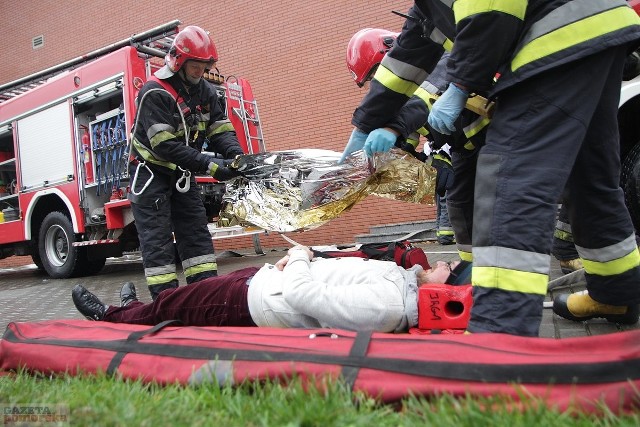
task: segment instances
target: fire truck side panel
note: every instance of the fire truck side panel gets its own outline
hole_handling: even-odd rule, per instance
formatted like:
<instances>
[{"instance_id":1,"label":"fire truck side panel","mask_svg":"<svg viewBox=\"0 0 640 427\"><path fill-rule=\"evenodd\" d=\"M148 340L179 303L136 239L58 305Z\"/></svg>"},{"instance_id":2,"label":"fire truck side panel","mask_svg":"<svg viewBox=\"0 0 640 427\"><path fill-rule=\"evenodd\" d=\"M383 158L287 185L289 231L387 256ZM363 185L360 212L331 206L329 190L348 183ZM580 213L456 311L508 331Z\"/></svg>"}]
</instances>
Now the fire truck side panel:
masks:
<instances>
[{"instance_id":1,"label":"fire truck side panel","mask_svg":"<svg viewBox=\"0 0 640 427\"><path fill-rule=\"evenodd\" d=\"M69 143L72 139L73 135L71 127L72 120L68 103L64 102L18 120L17 126L19 146L21 186L21 191L28 191L73 180L75 178L74 147Z\"/></svg>"}]
</instances>

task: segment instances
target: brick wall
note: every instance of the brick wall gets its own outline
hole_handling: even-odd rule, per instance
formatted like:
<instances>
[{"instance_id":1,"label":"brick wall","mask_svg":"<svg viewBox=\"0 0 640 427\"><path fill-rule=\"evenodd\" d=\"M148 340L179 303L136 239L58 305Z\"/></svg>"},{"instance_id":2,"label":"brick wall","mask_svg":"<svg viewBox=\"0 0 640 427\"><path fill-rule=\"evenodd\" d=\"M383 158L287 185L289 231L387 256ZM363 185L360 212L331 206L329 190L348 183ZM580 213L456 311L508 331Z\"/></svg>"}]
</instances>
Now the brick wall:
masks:
<instances>
[{"instance_id":1,"label":"brick wall","mask_svg":"<svg viewBox=\"0 0 640 427\"><path fill-rule=\"evenodd\" d=\"M0 6L0 26L4 31L0 68L0 83L4 83L73 58L178 18L183 25L198 25L211 32L221 57L218 66L223 75L235 74L249 79L258 102L267 149L322 148L342 151L351 131L350 117L365 92L354 84L345 66L346 46L351 36L360 29L367 27L382 27L399 32L404 19L392 14L391 10L407 11L413 2L396 0L364 1L325 0L312 2L286 0L193 2L136 0L68 2L49 0L3 0ZM354 242L354 236L367 233L371 225L434 219L434 207L396 202L370 197L342 216L315 230L292 235L295 239L311 244ZM215 243L219 249L251 247L251 239L227 239ZM264 246L287 246L280 237L261 238ZM32 37L44 35L44 46L36 50L31 47Z\"/></svg>"}]
</instances>

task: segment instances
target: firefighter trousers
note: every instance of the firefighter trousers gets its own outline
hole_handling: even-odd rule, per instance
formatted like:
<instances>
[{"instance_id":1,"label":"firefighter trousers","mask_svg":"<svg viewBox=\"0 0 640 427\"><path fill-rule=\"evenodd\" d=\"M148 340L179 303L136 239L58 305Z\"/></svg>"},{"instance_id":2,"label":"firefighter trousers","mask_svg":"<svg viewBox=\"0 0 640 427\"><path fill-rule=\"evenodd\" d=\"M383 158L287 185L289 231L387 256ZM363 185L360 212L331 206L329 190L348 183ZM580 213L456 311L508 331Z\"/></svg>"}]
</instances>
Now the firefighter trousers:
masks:
<instances>
[{"instance_id":1,"label":"firefighter trousers","mask_svg":"<svg viewBox=\"0 0 640 427\"><path fill-rule=\"evenodd\" d=\"M626 48L621 45L543 72L500 93L493 119L478 158L474 204L472 281L474 286L474 303L468 328L469 332L498 332L527 336L538 336L550 265L550 253L557 208L566 184L569 196L566 202L577 249L585 268L588 292L594 300L607 304L626 305L640 302L640 260L633 227L619 183L620 163L617 113Z\"/></svg>"},{"instance_id":2,"label":"firefighter trousers","mask_svg":"<svg viewBox=\"0 0 640 427\"><path fill-rule=\"evenodd\" d=\"M454 232L457 249L461 260L472 262L472 232L475 178L476 174L476 167L478 155L478 148L471 150L462 149L456 150L452 150L451 155L454 172L454 179L453 186L447 192L447 204L449 219Z\"/></svg>"},{"instance_id":3,"label":"firefighter trousers","mask_svg":"<svg viewBox=\"0 0 640 427\"><path fill-rule=\"evenodd\" d=\"M447 194L441 196L437 194L435 197L436 201L436 237L439 244L446 245L455 243L454 232L449 217L447 205Z\"/></svg>"},{"instance_id":4,"label":"firefighter trousers","mask_svg":"<svg viewBox=\"0 0 640 427\"><path fill-rule=\"evenodd\" d=\"M190 283L217 274L217 266L211 236L208 230L206 212L193 176L188 191L183 193L176 190L175 185L178 172L171 173L155 170L153 178L149 182L150 176L146 168L139 168L135 192L140 191L143 185L149 181L147 188L139 195L130 194L131 205L140 242L146 280L151 294L154 299L161 290L178 287L178 277L176 271L176 252L181 262L186 281Z\"/></svg>"},{"instance_id":5,"label":"firefighter trousers","mask_svg":"<svg viewBox=\"0 0 640 427\"><path fill-rule=\"evenodd\" d=\"M552 250L552 254L557 260L566 261L577 259L579 257L574 242L570 222L567 204L563 203L559 210L554 235Z\"/></svg>"}]
</instances>

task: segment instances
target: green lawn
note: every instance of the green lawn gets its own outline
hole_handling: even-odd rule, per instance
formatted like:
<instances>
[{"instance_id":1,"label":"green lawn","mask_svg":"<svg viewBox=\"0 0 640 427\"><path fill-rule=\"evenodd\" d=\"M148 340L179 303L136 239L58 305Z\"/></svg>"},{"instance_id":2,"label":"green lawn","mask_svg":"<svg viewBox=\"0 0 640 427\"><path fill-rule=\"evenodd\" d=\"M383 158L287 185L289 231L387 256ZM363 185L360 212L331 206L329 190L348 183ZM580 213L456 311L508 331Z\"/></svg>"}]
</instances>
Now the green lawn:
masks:
<instances>
[{"instance_id":1,"label":"green lawn","mask_svg":"<svg viewBox=\"0 0 640 427\"><path fill-rule=\"evenodd\" d=\"M138 381L125 381L103 376L36 378L25 373L0 377L0 408L41 405L59 405L69 409L69 423L59 425L98 426L363 426L369 427L398 426L476 427L481 426L634 426L640 426L640 413L622 416L615 416L607 412L599 416L575 415L563 414L532 402L523 411L510 409L503 400L495 399L488 400L458 399L447 396L431 400L408 398L395 405L384 405L362 395L350 393L340 382L329 382L324 393L314 388L305 391L300 382L296 381L286 387L271 383L230 388L207 385L196 387L146 385ZM50 422L40 425L56 425Z\"/></svg>"}]
</instances>

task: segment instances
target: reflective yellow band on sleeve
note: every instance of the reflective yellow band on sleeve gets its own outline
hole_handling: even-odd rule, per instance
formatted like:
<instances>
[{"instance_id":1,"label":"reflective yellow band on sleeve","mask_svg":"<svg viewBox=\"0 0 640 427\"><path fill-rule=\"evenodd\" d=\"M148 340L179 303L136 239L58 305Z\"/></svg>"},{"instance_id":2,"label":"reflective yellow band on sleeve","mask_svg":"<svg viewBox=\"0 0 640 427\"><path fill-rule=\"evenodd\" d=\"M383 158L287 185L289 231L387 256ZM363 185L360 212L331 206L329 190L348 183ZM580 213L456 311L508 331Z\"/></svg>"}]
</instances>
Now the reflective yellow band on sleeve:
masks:
<instances>
[{"instance_id":1,"label":"reflective yellow band on sleeve","mask_svg":"<svg viewBox=\"0 0 640 427\"><path fill-rule=\"evenodd\" d=\"M419 98L426 104L429 111L430 111L433 103L437 98L437 96L433 95L423 88L422 87L418 87L415 91L413 95L418 97Z\"/></svg>"},{"instance_id":2,"label":"reflective yellow band on sleeve","mask_svg":"<svg viewBox=\"0 0 640 427\"><path fill-rule=\"evenodd\" d=\"M528 0L459 0L454 3L453 8L456 24L468 17L477 14L488 12L500 12L511 15L521 20L524 20L526 9L528 4Z\"/></svg>"},{"instance_id":3,"label":"reflective yellow band on sleeve","mask_svg":"<svg viewBox=\"0 0 640 427\"><path fill-rule=\"evenodd\" d=\"M453 42L450 40L448 39L447 38L443 44L443 48L444 46L445 51L450 52L453 48Z\"/></svg>"},{"instance_id":4,"label":"reflective yellow band on sleeve","mask_svg":"<svg viewBox=\"0 0 640 427\"><path fill-rule=\"evenodd\" d=\"M583 19L536 38L524 46L516 55L511 63L511 70L515 71L524 66L541 58L554 54L583 42L596 38L605 34L619 30L629 26L638 24L638 16L631 8L624 6L592 16Z\"/></svg>"},{"instance_id":5,"label":"reflective yellow band on sleeve","mask_svg":"<svg viewBox=\"0 0 640 427\"><path fill-rule=\"evenodd\" d=\"M155 157L153 153L148 150L146 146L145 146L136 139L134 138L132 142L133 146L141 157L146 161L153 164L165 167L171 170L175 170L177 167L175 164L170 162L159 160Z\"/></svg>"},{"instance_id":6,"label":"reflective yellow band on sleeve","mask_svg":"<svg viewBox=\"0 0 640 427\"><path fill-rule=\"evenodd\" d=\"M385 87L397 93L403 94L410 98L418 88L420 86L411 81L404 80L394 74L386 68L380 65L374 76L374 79L380 82Z\"/></svg>"},{"instance_id":7,"label":"reflective yellow band on sleeve","mask_svg":"<svg viewBox=\"0 0 640 427\"><path fill-rule=\"evenodd\" d=\"M470 151L475 149L476 148L472 141L467 141L464 145L464 147L465 149Z\"/></svg>"},{"instance_id":8,"label":"reflective yellow band on sleeve","mask_svg":"<svg viewBox=\"0 0 640 427\"><path fill-rule=\"evenodd\" d=\"M235 129L231 123L229 122L216 127L212 129L210 129L209 133L207 136L209 137L213 135L219 134L230 131L235 132Z\"/></svg>"}]
</instances>

